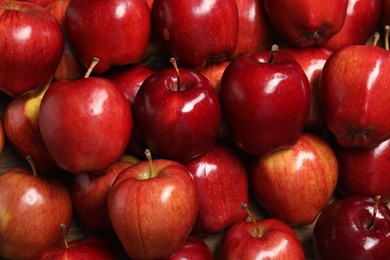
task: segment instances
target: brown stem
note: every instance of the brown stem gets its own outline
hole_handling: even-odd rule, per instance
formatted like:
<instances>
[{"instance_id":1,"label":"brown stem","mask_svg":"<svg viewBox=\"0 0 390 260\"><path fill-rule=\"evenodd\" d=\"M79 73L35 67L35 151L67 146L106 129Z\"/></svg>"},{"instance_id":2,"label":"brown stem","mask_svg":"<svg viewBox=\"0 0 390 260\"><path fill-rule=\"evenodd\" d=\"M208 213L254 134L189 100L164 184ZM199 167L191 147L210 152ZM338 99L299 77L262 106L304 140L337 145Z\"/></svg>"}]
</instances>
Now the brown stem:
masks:
<instances>
[{"instance_id":1,"label":"brown stem","mask_svg":"<svg viewBox=\"0 0 390 260\"><path fill-rule=\"evenodd\" d=\"M66 236L66 225L62 223L60 224L60 228L62 232L63 241L66 249L70 248L69 247L69 246Z\"/></svg>"},{"instance_id":2,"label":"brown stem","mask_svg":"<svg viewBox=\"0 0 390 260\"><path fill-rule=\"evenodd\" d=\"M375 203L373 207L374 207L373 209L373 213L371 219L366 228L369 230L373 228L373 226L374 226L378 211L379 205L379 204L381 201L381 196L379 195L378 194L375 198Z\"/></svg>"},{"instance_id":3,"label":"brown stem","mask_svg":"<svg viewBox=\"0 0 390 260\"><path fill-rule=\"evenodd\" d=\"M372 45L375 46L377 46L380 39L380 34L379 32L375 32L373 36L373 41Z\"/></svg>"},{"instance_id":4,"label":"brown stem","mask_svg":"<svg viewBox=\"0 0 390 260\"><path fill-rule=\"evenodd\" d=\"M148 177L151 178L153 173L153 162L151 153L152 152L148 149L145 150L145 155L148 160L149 164L149 173Z\"/></svg>"},{"instance_id":5,"label":"brown stem","mask_svg":"<svg viewBox=\"0 0 390 260\"><path fill-rule=\"evenodd\" d=\"M33 161L32 157L29 155L25 157L27 158L26 159L30 166L32 171L33 176L35 176L36 178L37 174L37 170Z\"/></svg>"},{"instance_id":6,"label":"brown stem","mask_svg":"<svg viewBox=\"0 0 390 260\"><path fill-rule=\"evenodd\" d=\"M256 237L260 238L263 237L263 233L259 226L258 225L254 216L250 210L249 209L246 203L241 203L241 207L245 210L253 223L255 227L256 233Z\"/></svg>"},{"instance_id":7,"label":"brown stem","mask_svg":"<svg viewBox=\"0 0 390 260\"><path fill-rule=\"evenodd\" d=\"M271 64L274 58L276 50L277 52L279 48L278 45L274 44L273 46L272 44L271 51L271 56L268 63Z\"/></svg>"},{"instance_id":8,"label":"brown stem","mask_svg":"<svg viewBox=\"0 0 390 260\"><path fill-rule=\"evenodd\" d=\"M87 71L84 76L84 78L88 78L92 72L94 68L98 63L100 60L100 59L96 57L94 58L93 59Z\"/></svg>"},{"instance_id":9,"label":"brown stem","mask_svg":"<svg viewBox=\"0 0 390 260\"><path fill-rule=\"evenodd\" d=\"M180 91L182 86L181 83L181 79L180 72L178 67L177 62L175 58L171 58L170 61L173 66L174 70L175 69L177 77L177 83L175 91L176 89L176 91Z\"/></svg>"},{"instance_id":10,"label":"brown stem","mask_svg":"<svg viewBox=\"0 0 390 260\"><path fill-rule=\"evenodd\" d=\"M389 41L390 29L390 25L386 25L385 28L385 40L384 38L385 48L387 50L389 50Z\"/></svg>"}]
</instances>

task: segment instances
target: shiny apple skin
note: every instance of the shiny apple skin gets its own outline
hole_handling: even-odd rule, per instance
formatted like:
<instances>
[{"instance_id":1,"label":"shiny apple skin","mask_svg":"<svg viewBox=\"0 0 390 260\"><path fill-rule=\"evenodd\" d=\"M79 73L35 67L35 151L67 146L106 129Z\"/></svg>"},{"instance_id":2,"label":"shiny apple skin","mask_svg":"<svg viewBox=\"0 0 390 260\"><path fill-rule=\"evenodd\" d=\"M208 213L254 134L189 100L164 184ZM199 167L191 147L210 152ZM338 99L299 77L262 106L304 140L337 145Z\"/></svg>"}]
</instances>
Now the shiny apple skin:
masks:
<instances>
[{"instance_id":1,"label":"shiny apple skin","mask_svg":"<svg viewBox=\"0 0 390 260\"><path fill-rule=\"evenodd\" d=\"M346 16L344 23L340 31L331 37L324 45L324 47L334 51L350 45L364 45L369 39L376 31L378 27L380 21L382 9L382 1L374 0L348 0L348 4Z\"/></svg>"},{"instance_id":2,"label":"shiny apple skin","mask_svg":"<svg viewBox=\"0 0 390 260\"><path fill-rule=\"evenodd\" d=\"M118 89L114 82L107 79L95 77L71 81L59 81L52 83L42 99L39 116L39 125L43 140L58 167L75 174L88 172L99 174L105 171L121 157L127 146L132 133L133 120L131 108L129 103Z\"/></svg>"},{"instance_id":3,"label":"shiny apple skin","mask_svg":"<svg viewBox=\"0 0 390 260\"><path fill-rule=\"evenodd\" d=\"M372 196L381 195L383 201L390 201L390 175L388 171L390 164L388 158L390 158L390 140L387 140L372 149L352 148L341 148L337 150L337 154L339 167L339 174L338 189L343 196L358 195L363 195Z\"/></svg>"},{"instance_id":4,"label":"shiny apple skin","mask_svg":"<svg viewBox=\"0 0 390 260\"><path fill-rule=\"evenodd\" d=\"M167 260L182 260L193 259L212 260L216 259L213 253L207 244L202 240L201 239L194 236L189 236L187 240L185 242L174 254L175 255L170 256Z\"/></svg>"},{"instance_id":5,"label":"shiny apple skin","mask_svg":"<svg viewBox=\"0 0 390 260\"><path fill-rule=\"evenodd\" d=\"M265 8L270 20L274 26L279 32L289 43L295 47L301 48L315 46L322 46L335 34L340 31L344 23L346 16L348 0L327 0L323 1L301 0L264 0Z\"/></svg>"},{"instance_id":6,"label":"shiny apple skin","mask_svg":"<svg viewBox=\"0 0 390 260\"><path fill-rule=\"evenodd\" d=\"M195 221L198 210L199 200L195 181L184 165L174 161L155 158L152 162L152 171L150 175L150 162L142 161L125 169L116 179L110 189L108 199L109 215L116 233L129 257L136 259L147 259L166 258L172 255L187 239Z\"/></svg>"},{"instance_id":7,"label":"shiny apple skin","mask_svg":"<svg viewBox=\"0 0 390 260\"><path fill-rule=\"evenodd\" d=\"M314 227L313 234L313 242L315 254L318 259L362 259L367 260L390 259L390 210L382 201L378 205L378 210L373 227L370 229L365 228L373 216L373 211L375 203L375 198L358 195L354 196L350 196L336 200L325 208L320 215Z\"/></svg>"},{"instance_id":8,"label":"shiny apple skin","mask_svg":"<svg viewBox=\"0 0 390 260\"><path fill-rule=\"evenodd\" d=\"M69 3L65 17L65 28L76 55L85 67L89 67L91 62L94 57L98 57L100 61L94 69L94 73L98 74L106 72L111 66L116 65L134 64L141 61L146 51L150 37L151 31L151 25L150 10L148 5L145 0L107 0L103 1L97 0L88 1L80 0L74 0Z\"/></svg>"},{"instance_id":9,"label":"shiny apple skin","mask_svg":"<svg viewBox=\"0 0 390 260\"><path fill-rule=\"evenodd\" d=\"M190 69L180 68L181 88L178 87L176 72L172 67L155 73L146 79L139 89L134 101L134 111L135 121L139 131L146 145L153 153L156 157L178 161L183 163L195 157L206 153L212 149L216 142L221 123L221 113L220 104L217 92L211 85L207 78L200 73Z\"/></svg>"},{"instance_id":10,"label":"shiny apple skin","mask_svg":"<svg viewBox=\"0 0 390 260\"><path fill-rule=\"evenodd\" d=\"M387 87L390 80L390 53L380 47L368 45L353 45L344 48L333 53L326 63L321 74L320 87L320 95L326 124L329 129L334 135L338 144L344 147L361 147L366 149L370 149L376 146L380 143L390 138L390 114L387 108L390 101L390 93Z\"/></svg>"},{"instance_id":11,"label":"shiny apple skin","mask_svg":"<svg viewBox=\"0 0 390 260\"><path fill-rule=\"evenodd\" d=\"M200 70L210 61L218 60L222 58L230 57L236 49L239 23L237 5L235 0L193 1L183 1L179 0L165 1L158 0L153 3L151 14L153 30L170 56L176 58L179 66Z\"/></svg>"},{"instance_id":12,"label":"shiny apple skin","mask_svg":"<svg viewBox=\"0 0 390 260\"><path fill-rule=\"evenodd\" d=\"M71 223L73 214L70 194L66 186L62 183L58 181L50 181L40 177L33 176L31 171L20 168L11 169L4 173L0 174L0 203L1 207L0 226L0 255L8 259L30 259L43 249L60 242L62 238L62 233L59 227L61 223L65 224L68 230Z\"/></svg>"},{"instance_id":13,"label":"shiny apple skin","mask_svg":"<svg viewBox=\"0 0 390 260\"><path fill-rule=\"evenodd\" d=\"M248 153L261 156L276 150L290 147L295 144L303 130L310 107L310 84L301 66L289 55L281 51L275 51L273 62L269 63L271 52L268 51L244 55L231 62L226 69L222 77L220 92L220 97L222 112L230 135L236 146Z\"/></svg>"},{"instance_id":14,"label":"shiny apple skin","mask_svg":"<svg viewBox=\"0 0 390 260\"><path fill-rule=\"evenodd\" d=\"M321 138L313 134L306 133L301 136L296 144L291 148L277 151L266 156L253 159L252 166L250 173L250 181L255 196L262 205L272 216L292 225L310 224L314 222L319 213L329 202L336 188L338 177L338 165L336 156L330 146Z\"/></svg>"},{"instance_id":15,"label":"shiny apple skin","mask_svg":"<svg viewBox=\"0 0 390 260\"><path fill-rule=\"evenodd\" d=\"M221 248L221 259L227 260L246 259L279 259L304 260L304 252L298 236L290 226L280 220L273 218L267 218L269 219L257 220L256 222L260 229L262 229L264 233L261 237L257 237L255 227L253 222L242 221L235 224L227 230L223 238Z\"/></svg>"},{"instance_id":16,"label":"shiny apple skin","mask_svg":"<svg viewBox=\"0 0 390 260\"><path fill-rule=\"evenodd\" d=\"M13 97L19 96L31 90L42 88L50 81L60 60L64 46L64 37L60 26L56 19L45 10L44 8L32 3L6 0L0 3L0 33L3 37L0 37L0 54L1 58L0 69L0 90Z\"/></svg>"},{"instance_id":17,"label":"shiny apple skin","mask_svg":"<svg viewBox=\"0 0 390 260\"><path fill-rule=\"evenodd\" d=\"M248 178L245 164L240 156L229 146L222 144L216 144L212 150L206 154L195 158L186 163L185 165L196 181L199 195L199 209L197 218L192 231L195 234L204 234L215 235L222 231L226 228L239 221L243 221L247 218L247 214L242 208L238 206L242 203L248 203Z\"/></svg>"}]
</instances>

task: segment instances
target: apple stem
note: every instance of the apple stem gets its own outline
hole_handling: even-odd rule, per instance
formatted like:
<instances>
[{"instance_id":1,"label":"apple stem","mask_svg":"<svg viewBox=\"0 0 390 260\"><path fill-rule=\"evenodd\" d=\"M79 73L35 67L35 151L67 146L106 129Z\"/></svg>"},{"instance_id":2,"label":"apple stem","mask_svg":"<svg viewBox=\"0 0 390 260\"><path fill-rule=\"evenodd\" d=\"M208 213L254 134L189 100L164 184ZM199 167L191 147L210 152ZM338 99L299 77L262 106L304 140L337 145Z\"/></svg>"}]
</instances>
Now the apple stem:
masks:
<instances>
[{"instance_id":1,"label":"apple stem","mask_svg":"<svg viewBox=\"0 0 390 260\"><path fill-rule=\"evenodd\" d=\"M385 40L384 38L385 45L385 49L388 50L389 50L389 41L390 29L390 25L386 25L385 28Z\"/></svg>"},{"instance_id":2,"label":"apple stem","mask_svg":"<svg viewBox=\"0 0 390 260\"><path fill-rule=\"evenodd\" d=\"M273 46L272 44L271 51L271 56L268 63L271 64L274 58L276 50L277 52L279 48L278 45L274 44Z\"/></svg>"},{"instance_id":3,"label":"apple stem","mask_svg":"<svg viewBox=\"0 0 390 260\"><path fill-rule=\"evenodd\" d=\"M176 91L180 91L182 86L181 83L181 79L180 72L178 67L177 62L175 58L171 58L170 61L173 66L174 70L175 69L177 77L177 83L175 91L176 89Z\"/></svg>"},{"instance_id":4,"label":"apple stem","mask_svg":"<svg viewBox=\"0 0 390 260\"><path fill-rule=\"evenodd\" d=\"M373 214L371 219L369 223L366 228L369 230L373 228L373 226L374 226L378 211L379 205L379 204L381 201L381 196L379 195L378 194L375 198L375 203L373 207L374 207L373 210Z\"/></svg>"},{"instance_id":5,"label":"apple stem","mask_svg":"<svg viewBox=\"0 0 390 260\"><path fill-rule=\"evenodd\" d=\"M375 32L373 36L373 41L372 45L375 46L377 46L380 39L380 34L379 32Z\"/></svg>"},{"instance_id":6,"label":"apple stem","mask_svg":"<svg viewBox=\"0 0 390 260\"><path fill-rule=\"evenodd\" d=\"M25 157L27 158L26 159L30 166L32 171L33 176L35 176L36 178L37 174L37 170L33 161L32 157L29 155Z\"/></svg>"},{"instance_id":7,"label":"apple stem","mask_svg":"<svg viewBox=\"0 0 390 260\"><path fill-rule=\"evenodd\" d=\"M60 225L61 232L62 230L63 241L66 249L70 248L69 247L68 242L66 236L66 225L62 223Z\"/></svg>"},{"instance_id":8,"label":"apple stem","mask_svg":"<svg viewBox=\"0 0 390 260\"><path fill-rule=\"evenodd\" d=\"M84 78L88 78L92 72L94 68L98 63L100 60L100 59L96 57L94 58L93 59L87 71L84 76Z\"/></svg>"},{"instance_id":9,"label":"apple stem","mask_svg":"<svg viewBox=\"0 0 390 260\"><path fill-rule=\"evenodd\" d=\"M245 210L253 223L255 227L256 233L256 237L260 238L263 237L263 233L262 230L260 230L259 226L258 226L255 218L251 211L249 209L246 203L241 203L241 207Z\"/></svg>"},{"instance_id":10,"label":"apple stem","mask_svg":"<svg viewBox=\"0 0 390 260\"><path fill-rule=\"evenodd\" d=\"M153 177L152 176L153 170L153 162L151 153L152 152L148 149L145 150L145 155L148 160L149 164L149 178Z\"/></svg>"}]
</instances>

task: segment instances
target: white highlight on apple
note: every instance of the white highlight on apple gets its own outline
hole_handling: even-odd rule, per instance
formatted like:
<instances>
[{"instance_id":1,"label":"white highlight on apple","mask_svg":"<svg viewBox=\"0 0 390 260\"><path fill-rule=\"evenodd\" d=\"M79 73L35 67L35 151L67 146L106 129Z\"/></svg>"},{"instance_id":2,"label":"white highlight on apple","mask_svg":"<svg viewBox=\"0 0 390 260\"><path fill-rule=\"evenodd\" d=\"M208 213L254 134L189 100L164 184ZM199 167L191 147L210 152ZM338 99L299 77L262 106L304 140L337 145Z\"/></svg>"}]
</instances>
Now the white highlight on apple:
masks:
<instances>
[{"instance_id":1,"label":"white highlight on apple","mask_svg":"<svg viewBox=\"0 0 390 260\"><path fill-rule=\"evenodd\" d=\"M20 28L19 28L13 32L14 36L14 38L18 39L18 41L25 41L29 39L32 32L32 30L31 26L24 26Z\"/></svg>"},{"instance_id":2,"label":"white highlight on apple","mask_svg":"<svg viewBox=\"0 0 390 260\"><path fill-rule=\"evenodd\" d=\"M202 92L199 96L190 102L186 103L186 105L182 108L182 112L184 113L191 112L194 108L196 105L196 104L200 103L204 98L205 100L206 95L203 93Z\"/></svg>"},{"instance_id":3,"label":"white highlight on apple","mask_svg":"<svg viewBox=\"0 0 390 260\"><path fill-rule=\"evenodd\" d=\"M43 203L43 199L40 193L34 188L29 188L31 189L28 189L24 195L23 194L22 200L24 204L31 205L39 204Z\"/></svg>"}]
</instances>

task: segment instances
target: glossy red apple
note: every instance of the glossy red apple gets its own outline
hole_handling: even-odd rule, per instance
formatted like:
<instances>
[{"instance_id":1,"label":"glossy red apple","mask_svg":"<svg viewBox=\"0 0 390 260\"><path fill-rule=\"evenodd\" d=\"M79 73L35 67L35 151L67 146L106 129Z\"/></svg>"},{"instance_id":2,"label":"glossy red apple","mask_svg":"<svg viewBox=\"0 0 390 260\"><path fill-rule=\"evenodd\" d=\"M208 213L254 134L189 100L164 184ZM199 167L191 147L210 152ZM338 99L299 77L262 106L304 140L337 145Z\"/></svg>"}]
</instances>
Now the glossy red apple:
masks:
<instances>
[{"instance_id":1,"label":"glossy red apple","mask_svg":"<svg viewBox=\"0 0 390 260\"><path fill-rule=\"evenodd\" d=\"M256 198L271 216L279 219L289 224L296 224L300 225L313 223L321 210L328 204L336 188L338 177L338 166L336 157L331 147L321 137L311 134L306 133L301 136L296 144L292 148L278 151L271 153L264 157L255 158L250 172L250 182Z\"/></svg>"},{"instance_id":2,"label":"glossy red apple","mask_svg":"<svg viewBox=\"0 0 390 260\"><path fill-rule=\"evenodd\" d=\"M85 173L78 174L73 177L71 184L71 195L73 204L78 217L84 227L91 231L114 232L108 212L108 193L111 186L117 176L126 168L138 162L138 159L129 155L123 155L121 159L112 165L108 171L100 175L96 175Z\"/></svg>"},{"instance_id":3,"label":"glossy red apple","mask_svg":"<svg viewBox=\"0 0 390 260\"><path fill-rule=\"evenodd\" d=\"M175 58L180 66L197 70L201 70L208 62L231 56L235 50L237 43L239 19L237 5L235 0L216 0L211 2L205 1L186 1L174 0L172 1L154 1L151 14L153 29L156 35L170 56Z\"/></svg>"},{"instance_id":4,"label":"glossy red apple","mask_svg":"<svg viewBox=\"0 0 390 260\"><path fill-rule=\"evenodd\" d=\"M304 260L304 251L298 236L290 226L278 219L274 218L268 218L260 220L256 220L254 216L250 213L251 221L241 221L230 227L224 235L220 249L220 255L221 259L231 260L240 259L279 259ZM246 207L245 203L243 206Z\"/></svg>"},{"instance_id":5,"label":"glossy red apple","mask_svg":"<svg viewBox=\"0 0 390 260\"><path fill-rule=\"evenodd\" d=\"M101 60L93 72L98 74L105 72L114 65L121 65L137 63L141 61L145 53L149 41L151 30L151 23L150 10L145 0L108 0L104 1L96 0L87 1L81 0L74 0L69 3L65 17L65 28L76 55L87 68L95 56Z\"/></svg>"},{"instance_id":6,"label":"glossy red apple","mask_svg":"<svg viewBox=\"0 0 390 260\"><path fill-rule=\"evenodd\" d=\"M66 186L61 182L54 180L47 180L41 177L34 175L30 170L19 168L13 168L0 175L0 203L1 207L0 216L0 256L9 259L30 259L43 249L61 241L62 235L58 224L63 223L69 228L72 218L72 207L70 195Z\"/></svg>"},{"instance_id":7,"label":"glossy red apple","mask_svg":"<svg viewBox=\"0 0 390 260\"><path fill-rule=\"evenodd\" d=\"M53 75L60 60L64 46L64 40L61 28L57 20L42 7L32 3L9 0L0 1L0 36L0 54L1 58L0 67L0 90L13 97L15 97L32 90L42 88L49 83Z\"/></svg>"},{"instance_id":8,"label":"glossy red apple","mask_svg":"<svg viewBox=\"0 0 390 260\"><path fill-rule=\"evenodd\" d=\"M213 260L216 258L215 257L209 246L202 240L201 239L194 236L189 236L182 246L171 256L166 259L173 260L196 259L209 260Z\"/></svg>"},{"instance_id":9,"label":"glossy red apple","mask_svg":"<svg viewBox=\"0 0 390 260\"><path fill-rule=\"evenodd\" d=\"M321 76L320 91L320 95L326 124L330 131L334 134L337 141L342 147L360 147L369 149L376 146L390 137L390 114L387 108L390 101L390 93L387 88L390 77L390 52L387 51L380 47L368 45L353 45L344 48L333 53L324 66Z\"/></svg>"},{"instance_id":10,"label":"glossy red apple","mask_svg":"<svg viewBox=\"0 0 390 260\"><path fill-rule=\"evenodd\" d=\"M195 181L184 165L174 161L160 159L152 160L150 154L147 161L143 161L125 169L115 180L109 191L108 203L109 215L116 233L129 257L136 259L146 259L167 258L180 248L188 237L196 218L199 200Z\"/></svg>"},{"instance_id":11,"label":"glossy red apple","mask_svg":"<svg viewBox=\"0 0 390 260\"><path fill-rule=\"evenodd\" d=\"M321 1L303 0L264 0L265 8L269 18L274 26L285 39L289 43L296 47L322 46L334 35L341 30L347 14L348 0L325 0Z\"/></svg>"},{"instance_id":12,"label":"glossy red apple","mask_svg":"<svg viewBox=\"0 0 390 260\"><path fill-rule=\"evenodd\" d=\"M248 204L248 177L245 164L237 152L230 147L224 144L217 144L211 151L206 154L193 159L186 163L185 165L196 181L199 195L199 209L197 219L193 228L193 233L215 235L235 223L246 219L247 215L238 205L243 202Z\"/></svg>"},{"instance_id":13,"label":"glossy red apple","mask_svg":"<svg viewBox=\"0 0 390 260\"><path fill-rule=\"evenodd\" d=\"M313 242L315 254L317 259L365 259L369 260L386 259L390 259L390 211L380 198L358 195L350 196L336 200L325 208L319 216L313 231Z\"/></svg>"},{"instance_id":14,"label":"glossy red apple","mask_svg":"<svg viewBox=\"0 0 390 260\"><path fill-rule=\"evenodd\" d=\"M139 89L134 101L134 111L135 121L141 135L147 147L151 149L157 157L174 160L181 162L185 162L195 157L206 153L211 150L216 142L221 123L221 115L220 104L217 92L211 85L207 78L200 73L196 71L184 68L179 69L174 65L175 68L168 68L157 72L146 79ZM175 64L174 60L171 61Z\"/></svg>"},{"instance_id":15,"label":"glossy red apple","mask_svg":"<svg viewBox=\"0 0 390 260\"><path fill-rule=\"evenodd\" d=\"M224 72L221 83L220 97L222 112L229 132L234 143L241 149L249 153L261 156L278 149L289 147L295 144L303 130L310 107L310 87L308 79L300 65L289 55L281 51L274 50L244 55L231 62Z\"/></svg>"}]
</instances>

